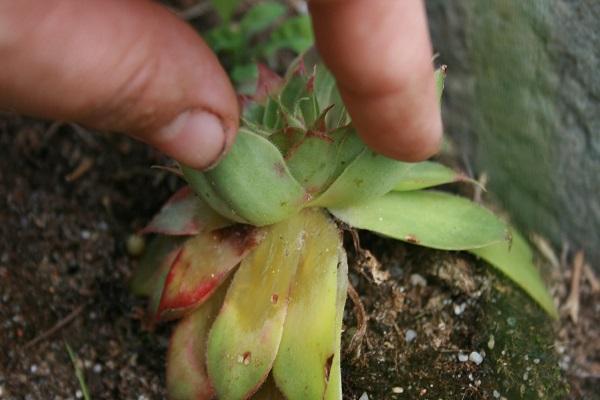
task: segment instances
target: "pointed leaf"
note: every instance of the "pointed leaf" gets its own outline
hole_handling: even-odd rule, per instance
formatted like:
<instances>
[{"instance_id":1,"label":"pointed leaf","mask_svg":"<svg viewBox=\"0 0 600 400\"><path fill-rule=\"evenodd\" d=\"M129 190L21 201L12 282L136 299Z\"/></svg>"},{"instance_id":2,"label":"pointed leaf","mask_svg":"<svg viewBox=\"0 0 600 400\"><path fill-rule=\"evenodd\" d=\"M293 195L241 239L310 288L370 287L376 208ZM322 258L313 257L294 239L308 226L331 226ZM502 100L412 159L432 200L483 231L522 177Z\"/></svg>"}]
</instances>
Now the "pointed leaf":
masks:
<instances>
[{"instance_id":1,"label":"pointed leaf","mask_svg":"<svg viewBox=\"0 0 600 400\"><path fill-rule=\"evenodd\" d=\"M167 366L166 377L168 394L171 400L209 400L214 398L215 393L206 370L206 356L208 332L222 304L229 282L224 282L218 290L204 303L200 307L177 324L171 336L167 358Z\"/></svg>"},{"instance_id":2,"label":"pointed leaf","mask_svg":"<svg viewBox=\"0 0 600 400\"><path fill-rule=\"evenodd\" d=\"M212 206L212 196L217 196L220 203L228 205L233 214L254 225L263 226L277 222L297 212L308 199L305 191L302 187L291 175L281 154L277 148L265 138L242 128L238 134L235 144L225 158L214 168L208 171L202 172L186 167L182 168L185 176L194 190L198 193ZM203 175L206 179L197 179ZM216 210L222 212L221 208Z\"/></svg>"},{"instance_id":3,"label":"pointed leaf","mask_svg":"<svg viewBox=\"0 0 600 400\"><path fill-rule=\"evenodd\" d=\"M464 175L453 170L441 164L434 162L425 161L420 163L410 164L394 187L394 191L409 191L422 189L445 184L462 181L472 182L470 183L478 184L477 182L470 179Z\"/></svg>"},{"instance_id":4,"label":"pointed leaf","mask_svg":"<svg viewBox=\"0 0 600 400\"><path fill-rule=\"evenodd\" d=\"M185 186L172 195L159 212L145 228L141 232L142 234L157 233L168 235L195 235L203 231L220 228L232 224L217 213L205 202L193 193L189 186Z\"/></svg>"},{"instance_id":5,"label":"pointed leaf","mask_svg":"<svg viewBox=\"0 0 600 400\"><path fill-rule=\"evenodd\" d=\"M157 236L150 242L139 263L130 283L130 289L135 295L142 296L151 296L154 291L158 288L162 292L162 286L170 265L178 251L178 247L182 242L181 238L162 236Z\"/></svg>"},{"instance_id":6,"label":"pointed leaf","mask_svg":"<svg viewBox=\"0 0 600 400\"><path fill-rule=\"evenodd\" d=\"M301 213L270 227L266 237L261 243L241 264L228 291L223 307L210 332L208 343L208 369L209 375L221 400L244 399L255 393L267 377L271 368L280 344L287 307L290 287L296 271L305 237Z\"/></svg>"},{"instance_id":7,"label":"pointed leaf","mask_svg":"<svg viewBox=\"0 0 600 400\"><path fill-rule=\"evenodd\" d=\"M321 211L308 210L303 213L306 226L306 237L299 266L292 286L283 335L272 373L277 385L288 400L322 399L328 382L335 350L336 334L336 302L337 270L339 258L339 250L342 246L340 233L335 223Z\"/></svg>"},{"instance_id":8,"label":"pointed leaf","mask_svg":"<svg viewBox=\"0 0 600 400\"><path fill-rule=\"evenodd\" d=\"M334 182L325 191L311 203L312 206L333 207L345 207L379 197L391 190L401 177L410 164L397 161L377 154L370 150L365 148L348 166Z\"/></svg>"},{"instance_id":9,"label":"pointed leaf","mask_svg":"<svg viewBox=\"0 0 600 400\"><path fill-rule=\"evenodd\" d=\"M558 319L558 313L556 307L552 298L548 292L539 272L533 263L533 255L525 239L517 232L513 228L512 233L512 243L503 242L476 249L470 250L470 252L480 257L498 269L519 286L527 293L552 317Z\"/></svg>"},{"instance_id":10,"label":"pointed leaf","mask_svg":"<svg viewBox=\"0 0 600 400\"><path fill-rule=\"evenodd\" d=\"M339 251L339 259L337 275L336 313L336 326L334 350L334 356L331 363L331 367L329 380L323 400L342 400L341 360L341 337L343 325L343 318L348 286L348 269L347 256L345 251L342 246Z\"/></svg>"},{"instance_id":11,"label":"pointed leaf","mask_svg":"<svg viewBox=\"0 0 600 400\"><path fill-rule=\"evenodd\" d=\"M262 238L262 231L242 224L231 227L204 233L196 236L186 241L180 250L170 268L165 284L158 310L157 319L164 320L177 318L196 307L209 297L239 263L259 242Z\"/></svg>"},{"instance_id":12,"label":"pointed leaf","mask_svg":"<svg viewBox=\"0 0 600 400\"><path fill-rule=\"evenodd\" d=\"M354 227L370 230L393 238L428 247L447 250L462 250L482 247L507 240L507 229L504 223L488 210L464 198L441 192L429 191L414 191L410 192L393 192L379 198L352 207L329 209L336 217Z\"/></svg>"},{"instance_id":13,"label":"pointed leaf","mask_svg":"<svg viewBox=\"0 0 600 400\"><path fill-rule=\"evenodd\" d=\"M256 66L258 66L258 77L256 89L255 93L253 97L255 101L261 102L265 101L269 96L279 90L283 84L283 79L277 74L273 71L269 69L266 65L260 63Z\"/></svg>"}]
</instances>

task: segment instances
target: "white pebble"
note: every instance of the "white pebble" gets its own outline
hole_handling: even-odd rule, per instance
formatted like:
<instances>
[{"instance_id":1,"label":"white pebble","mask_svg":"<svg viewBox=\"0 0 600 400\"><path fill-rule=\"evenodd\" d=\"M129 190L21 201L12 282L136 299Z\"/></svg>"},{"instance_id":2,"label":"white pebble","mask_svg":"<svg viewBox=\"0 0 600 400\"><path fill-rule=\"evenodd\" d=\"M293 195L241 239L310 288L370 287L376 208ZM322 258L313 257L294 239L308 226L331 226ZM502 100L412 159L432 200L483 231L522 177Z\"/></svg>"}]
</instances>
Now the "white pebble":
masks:
<instances>
[{"instance_id":1,"label":"white pebble","mask_svg":"<svg viewBox=\"0 0 600 400\"><path fill-rule=\"evenodd\" d=\"M494 349L495 345L495 340L494 335L490 335L487 345L490 350Z\"/></svg>"},{"instance_id":2,"label":"white pebble","mask_svg":"<svg viewBox=\"0 0 600 400\"><path fill-rule=\"evenodd\" d=\"M500 393L496 390L494 390L493 393L493 397L497 399L498 398L500 398Z\"/></svg>"},{"instance_id":3,"label":"white pebble","mask_svg":"<svg viewBox=\"0 0 600 400\"><path fill-rule=\"evenodd\" d=\"M408 344L409 343L415 340L417 336L417 332L411 329L407 329L405 333L405 340Z\"/></svg>"},{"instance_id":4,"label":"white pebble","mask_svg":"<svg viewBox=\"0 0 600 400\"><path fill-rule=\"evenodd\" d=\"M412 274L410 277L410 282L412 286L420 286L425 287L427 286L427 282L425 278L419 274Z\"/></svg>"},{"instance_id":5,"label":"white pebble","mask_svg":"<svg viewBox=\"0 0 600 400\"><path fill-rule=\"evenodd\" d=\"M34 364L30 366L30 372L34 374L36 373L38 369L37 365Z\"/></svg>"},{"instance_id":6,"label":"white pebble","mask_svg":"<svg viewBox=\"0 0 600 400\"><path fill-rule=\"evenodd\" d=\"M359 399L360 400L369 400L369 398L366 392L363 392Z\"/></svg>"},{"instance_id":7,"label":"white pebble","mask_svg":"<svg viewBox=\"0 0 600 400\"><path fill-rule=\"evenodd\" d=\"M483 357L480 353L476 352L471 352L469 355L469 360L477 365L480 365L483 361Z\"/></svg>"},{"instance_id":8,"label":"white pebble","mask_svg":"<svg viewBox=\"0 0 600 400\"><path fill-rule=\"evenodd\" d=\"M95 364L93 368L93 372L96 373L101 373L102 371L102 365L98 364Z\"/></svg>"},{"instance_id":9,"label":"white pebble","mask_svg":"<svg viewBox=\"0 0 600 400\"><path fill-rule=\"evenodd\" d=\"M401 387L393 387L392 390L393 393L399 394L404 392L404 389Z\"/></svg>"},{"instance_id":10,"label":"white pebble","mask_svg":"<svg viewBox=\"0 0 600 400\"><path fill-rule=\"evenodd\" d=\"M540 359L538 358L536 358L533 360L534 364L539 364L540 363Z\"/></svg>"},{"instance_id":11,"label":"white pebble","mask_svg":"<svg viewBox=\"0 0 600 400\"><path fill-rule=\"evenodd\" d=\"M458 316L459 315L461 315L464 311L466 307L466 303L462 303L459 305L455 304L453 307L454 311L454 314Z\"/></svg>"},{"instance_id":12,"label":"white pebble","mask_svg":"<svg viewBox=\"0 0 600 400\"><path fill-rule=\"evenodd\" d=\"M81 390L77 390L75 393L76 398L81 399L83 396L83 394Z\"/></svg>"},{"instance_id":13,"label":"white pebble","mask_svg":"<svg viewBox=\"0 0 600 400\"><path fill-rule=\"evenodd\" d=\"M460 362L465 362L469 360L469 356L463 353L459 353L458 356L459 363Z\"/></svg>"}]
</instances>

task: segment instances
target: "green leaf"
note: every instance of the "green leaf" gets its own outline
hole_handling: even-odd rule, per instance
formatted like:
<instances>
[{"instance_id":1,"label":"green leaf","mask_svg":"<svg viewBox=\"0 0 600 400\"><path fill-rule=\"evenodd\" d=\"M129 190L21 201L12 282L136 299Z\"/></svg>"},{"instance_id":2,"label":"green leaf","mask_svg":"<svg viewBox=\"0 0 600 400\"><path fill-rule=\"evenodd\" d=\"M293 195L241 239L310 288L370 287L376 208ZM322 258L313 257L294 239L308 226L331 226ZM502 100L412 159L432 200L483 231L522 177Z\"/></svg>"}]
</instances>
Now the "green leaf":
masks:
<instances>
[{"instance_id":1,"label":"green leaf","mask_svg":"<svg viewBox=\"0 0 600 400\"><path fill-rule=\"evenodd\" d=\"M225 23L229 22L234 12L237 8L241 2L241 0L211 0L213 6L221 18Z\"/></svg>"},{"instance_id":2,"label":"green leaf","mask_svg":"<svg viewBox=\"0 0 600 400\"><path fill-rule=\"evenodd\" d=\"M167 355L167 362L166 381L169 398L173 400L209 400L214 398L215 393L207 373L205 361L206 357L208 332L223 302L228 285L226 281L210 298L191 314L177 324L172 334Z\"/></svg>"},{"instance_id":3,"label":"green leaf","mask_svg":"<svg viewBox=\"0 0 600 400\"><path fill-rule=\"evenodd\" d=\"M538 270L533 263L533 255L525 239L517 232L513 228L511 243L503 242L481 248L470 250L470 252L480 257L498 269L519 286L527 293L554 319L558 319L558 312L552 298L546 288Z\"/></svg>"},{"instance_id":4,"label":"green leaf","mask_svg":"<svg viewBox=\"0 0 600 400\"><path fill-rule=\"evenodd\" d=\"M334 208L329 210L339 219L352 226L373 231L393 238L427 247L446 250L467 250L507 241L507 227L490 211L464 198L441 192L429 191L413 191L411 192L394 192L358 205L344 208Z\"/></svg>"},{"instance_id":5,"label":"green leaf","mask_svg":"<svg viewBox=\"0 0 600 400\"><path fill-rule=\"evenodd\" d=\"M273 31L269 40L265 47L264 52L267 56L271 56L276 52L282 49L290 49L299 54L304 52L310 48L314 42L314 37L311 25L311 21L309 15L303 15L289 18L281 24Z\"/></svg>"},{"instance_id":6,"label":"green leaf","mask_svg":"<svg viewBox=\"0 0 600 400\"><path fill-rule=\"evenodd\" d=\"M322 399L329 379L336 341L336 303L337 271L340 249L342 245L340 233L335 223L320 210L306 210L302 215L306 228L301 260L291 288L290 299L282 339L272 372L277 385L288 400Z\"/></svg>"},{"instance_id":7,"label":"green leaf","mask_svg":"<svg viewBox=\"0 0 600 400\"><path fill-rule=\"evenodd\" d=\"M444 65L435 70L434 76L436 87L436 92L438 96L438 99L441 100L445 84L445 82L447 67Z\"/></svg>"},{"instance_id":8,"label":"green leaf","mask_svg":"<svg viewBox=\"0 0 600 400\"><path fill-rule=\"evenodd\" d=\"M225 26L220 26L210 30L205 34L203 36L210 48L215 52L220 54L225 53L234 53L243 48L246 42L246 39L241 32L233 27L227 25Z\"/></svg>"},{"instance_id":9,"label":"green leaf","mask_svg":"<svg viewBox=\"0 0 600 400\"><path fill-rule=\"evenodd\" d=\"M295 215L286 221L273 225L262 242L241 264L227 293L222 309L213 326L208 339L208 372L220 400L246 399L257 390L267 377L277 353L282 335L289 297L290 288L297 268L305 238L302 215Z\"/></svg>"},{"instance_id":10,"label":"green leaf","mask_svg":"<svg viewBox=\"0 0 600 400\"><path fill-rule=\"evenodd\" d=\"M263 226L280 221L297 212L308 199L305 190L291 175L279 150L266 139L246 129L242 128L238 134L235 144L225 158L214 168L208 171L202 172L183 166L184 175L192 188L220 213L229 218L237 218L257 226Z\"/></svg>"},{"instance_id":11,"label":"green leaf","mask_svg":"<svg viewBox=\"0 0 600 400\"><path fill-rule=\"evenodd\" d=\"M348 166L325 191L310 204L314 206L331 207L345 207L379 197L390 191L399 180L405 170L410 164L397 161L375 153L366 147Z\"/></svg>"},{"instance_id":12,"label":"green leaf","mask_svg":"<svg viewBox=\"0 0 600 400\"><path fill-rule=\"evenodd\" d=\"M244 36L248 38L255 34L264 30L274 24L277 19L284 15L286 11L286 7L280 3L269 1L264 1L256 4L246 12L240 22L240 30Z\"/></svg>"},{"instance_id":13,"label":"green leaf","mask_svg":"<svg viewBox=\"0 0 600 400\"><path fill-rule=\"evenodd\" d=\"M153 233L157 233L167 235L195 235L201 232L220 228L231 224L231 222L224 218L213 210L205 201L195 195L189 186L185 186L172 195L153 219L141 232L142 234Z\"/></svg>"},{"instance_id":14,"label":"green leaf","mask_svg":"<svg viewBox=\"0 0 600 400\"><path fill-rule=\"evenodd\" d=\"M250 63L246 64L238 64L233 67L231 71L230 76L236 87L237 94L252 95L256 88L256 83L258 76L258 69L256 63Z\"/></svg>"},{"instance_id":15,"label":"green leaf","mask_svg":"<svg viewBox=\"0 0 600 400\"><path fill-rule=\"evenodd\" d=\"M178 318L197 307L209 297L248 253L262 240L263 234L262 230L244 225L235 225L235 226L203 233L187 240L180 249L173 262L167 275L157 314L156 319L163 320Z\"/></svg>"},{"instance_id":16,"label":"green leaf","mask_svg":"<svg viewBox=\"0 0 600 400\"><path fill-rule=\"evenodd\" d=\"M318 64L316 67L316 73L314 85L314 94L321 110L323 110L333 105L333 107L328 113L326 119L326 126L330 129L335 129L346 125L350 123L350 118L346 110L337 87L335 79L326 67L322 64Z\"/></svg>"},{"instance_id":17,"label":"green leaf","mask_svg":"<svg viewBox=\"0 0 600 400\"><path fill-rule=\"evenodd\" d=\"M441 164L434 162L427 161L413 164L408 166L395 186L393 190L398 191L408 191L417 190L454 182L465 181L477 184L477 182Z\"/></svg>"},{"instance_id":18,"label":"green leaf","mask_svg":"<svg viewBox=\"0 0 600 400\"><path fill-rule=\"evenodd\" d=\"M343 321L344 309L346 301L348 285L348 269L347 256L343 246L339 251L339 259L337 275L336 313L336 326L334 350L334 356L332 362L329 380L323 400L342 400L341 358L341 337L343 325Z\"/></svg>"}]
</instances>

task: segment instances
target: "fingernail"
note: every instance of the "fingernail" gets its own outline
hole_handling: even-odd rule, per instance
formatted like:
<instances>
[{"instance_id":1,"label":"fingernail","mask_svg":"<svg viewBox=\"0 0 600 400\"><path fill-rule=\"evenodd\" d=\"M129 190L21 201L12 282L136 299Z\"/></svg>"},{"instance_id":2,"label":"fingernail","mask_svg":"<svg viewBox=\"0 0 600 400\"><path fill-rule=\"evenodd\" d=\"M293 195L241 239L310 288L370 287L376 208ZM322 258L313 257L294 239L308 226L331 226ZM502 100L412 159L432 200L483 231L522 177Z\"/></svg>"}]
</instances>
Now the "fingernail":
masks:
<instances>
[{"instance_id":1,"label":"fingernail","mask_svg":"<svg viewBox=\"0 0 600 400\"><path fill-rule=\"evenodd\" d=\"M191 167L202 170L208 169L218 163L226 151L227 147L227 136L221 120L215 114L205 111L186 111L178 116L170 123L159 131L154 144L157 148L178 161Z\"/></svg>"}]
</instances>

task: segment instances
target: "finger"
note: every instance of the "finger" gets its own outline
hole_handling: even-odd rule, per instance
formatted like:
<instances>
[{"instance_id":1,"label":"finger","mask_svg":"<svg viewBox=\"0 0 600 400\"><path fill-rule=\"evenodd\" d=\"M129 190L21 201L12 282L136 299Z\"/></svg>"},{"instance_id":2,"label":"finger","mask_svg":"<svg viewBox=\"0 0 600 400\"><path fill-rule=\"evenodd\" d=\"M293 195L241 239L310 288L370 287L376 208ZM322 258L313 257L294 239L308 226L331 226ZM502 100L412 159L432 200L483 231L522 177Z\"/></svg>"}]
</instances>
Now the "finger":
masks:
<instances>
[{"instance_id":1,"label":"finger","mask_svg":"<svg viewBox=\"0 0 600 400\"><path fill-rule=\"evenodd\" d=\"M428 158L439 149L442 129L440 112L435 90L431 48L424 6L421 0L312 0L309 4L314 26L317 46L325 62L336 77L342 97L357 129L364 141L376 151L391 157L408 161L418 161Z\"/></svg>"},{"instance_id":2,"label":"finger","mask_svg":"<svg viewBox=\"0 0 600 400\"><path fill-rule=\"evenodd\" d=\"M233 141L238 121L238 105L234 90L215 56L193 30L165 9L150 1L126 0L47 0L42 2L34 0L0 1L0 108L47 118L75 121L97 129L125 132L156 147L176 159L193 167L202 168L212 165Z\"/></svg>"}]
</instances>

